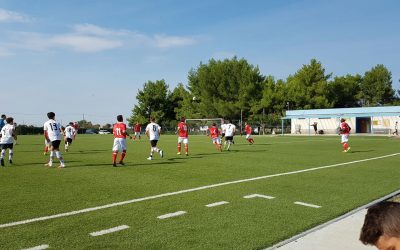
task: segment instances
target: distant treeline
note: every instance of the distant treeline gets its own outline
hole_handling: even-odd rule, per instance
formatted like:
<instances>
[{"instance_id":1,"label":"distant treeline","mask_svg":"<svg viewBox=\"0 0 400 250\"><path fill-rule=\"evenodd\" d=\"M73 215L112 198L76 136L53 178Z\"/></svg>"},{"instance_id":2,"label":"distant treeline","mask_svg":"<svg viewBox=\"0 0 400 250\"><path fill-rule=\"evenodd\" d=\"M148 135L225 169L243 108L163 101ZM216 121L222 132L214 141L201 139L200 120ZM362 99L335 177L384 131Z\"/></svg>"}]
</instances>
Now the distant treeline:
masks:
<instances>
[{"instance_id":1,"label":"distant treeline","mask_svg":"<svg viewBox=\"0 0 400 250\"><path fill-rule=\"evenodd\" d=\"M265 76L261 74L259 68L248 63L246 59L231 58L233 59L217 60L212 59L206 64L201 63L196 69L191 69L188 74L188 85L179 84L171 91L165 80L149 81L143 84L143 89L138 91L136 98L138 104L133 107L132 115L129 119L130 124L138 122L145 124L150 116L154 117L165 127L172 127L176 125L176 120L183 116L190 118L205 118L220 117L238 120L242 117L250 122L268 125L280 124L280 119L287 110L308 109L338 108L391 105L400 105L399 92L393 89L391 72L383 65L379 64L362 74L338 76L333 77L333 73L326 73L321 63L315 59L304 65L296 72L285 79L276 79L272 76Z\"/></svg>"}]
</instances>

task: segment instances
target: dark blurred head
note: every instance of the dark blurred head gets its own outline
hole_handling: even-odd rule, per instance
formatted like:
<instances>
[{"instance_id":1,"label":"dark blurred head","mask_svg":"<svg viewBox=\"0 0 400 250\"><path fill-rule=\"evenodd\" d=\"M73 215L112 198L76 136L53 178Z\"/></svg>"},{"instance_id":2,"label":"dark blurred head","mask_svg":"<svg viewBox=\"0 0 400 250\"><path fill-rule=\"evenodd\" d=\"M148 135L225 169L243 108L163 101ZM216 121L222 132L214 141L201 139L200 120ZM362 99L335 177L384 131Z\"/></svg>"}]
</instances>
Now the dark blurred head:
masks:
<instances>
[{"instance_id":1,"label":"dark blurred head","mask_svg":"<svg viewBox=\"0 0 400 250\"><path fill-rule=\"evenodd\" d=\"M13 122L13 118L12 117L8 117L7 119L6 117L6 121L8 124L12 124Z\"/></svg>"},{"instance_id":2,"label":"dark blurred head","mask_svg":"<svg viewBox=\"0 0 400 250\"><path fill-rule=\"evenodd\" d=\"M55 117L55 113L53 112L49 112L48 111L47 116L49 119L54 119Z\"/></svg>"},{"instance_id":3,"label":"dark blurred head","mask_svg":"<svg viewBox=\"0 0 400 250\"><path fill-rule=\"evenodd\" d=\"M118 115L117 118L118 123L119 122L123 122L123 116L122 115Z\"/></svg>"}]
</instances>

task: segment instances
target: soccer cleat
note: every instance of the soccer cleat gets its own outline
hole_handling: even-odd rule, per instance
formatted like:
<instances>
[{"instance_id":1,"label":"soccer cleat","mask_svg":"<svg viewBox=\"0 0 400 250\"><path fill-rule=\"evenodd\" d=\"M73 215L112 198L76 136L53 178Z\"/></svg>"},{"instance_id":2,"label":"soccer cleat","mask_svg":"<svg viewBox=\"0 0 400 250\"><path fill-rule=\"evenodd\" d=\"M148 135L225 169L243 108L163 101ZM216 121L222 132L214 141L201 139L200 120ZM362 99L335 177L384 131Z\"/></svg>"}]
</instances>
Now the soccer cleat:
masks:
<instances>
[{"instance_id":1,"label":"soccer cleat","mask_svg":"<svg viewBox=\"0 0 400 250\"><path fill-rule=\"evenodd\" d=\"M178 152L177 155L181 155L181 152Z\"/></svg>"},{"instance_id":2,"label":"soccer cleat","mask_svg":"<svg viewBox=\"0 0 400 250\"><path fill-rule=\"evenodd\" d=\"M11 158L9 161L10 164L13 164L13 162Z\"/></svg>"},{"instance_id":3,"label":"soccer cleat","mask_svg":"<svg viewBox=\"0 0 400 250\"><path fill-rule=\"evenodd\" d=\"M349 148L345 151L347 152L352 148L348 147Z\"/></svg>"},{"instance_id":4,"label":"soccer cleat","mask_svg":"<svg viewBox=\"0 0 400 250\"><path fill-rule=\"evenodd\" d=\"M151 156L146 159L148 160L152 160L152 157Z\"/></svg>"},{"instance_id":5,"label":"soccer cleat","mask_svg":"<svg viewBox=\"0 0 400 250\"><path fill-rule=\"evenodd\" d=\"M44 154L46 157L47 153L48 152L43 152L43 156Z\"/></svg>"},{"instance_id":6,"label":"soccer cleat","mask_svg":"<svg viewBox=\"0 0 400 250\"><path fill-rule=\"evenodd\" d=\"M113 165L113 167L117 167L116 163L115 162L111 165Z\"/></svg>"},{"instance_id":7,"label":"soccer cleat","mask_svg":"<svg viewBox=\"0 0 400 250\"><path fill-rule=\"evenodd\" d=\"M120 165L124 165L126 164L122 161L120 161L119 163Z\"/></svg>"},{"instance_id":8,"label":"soccer cleat","mask_svg":"<svg viewBox=\"0 0 400 250\"><path fill-rule=\"evenodd\" d=\"M45 166L50 167L52 167L52 162L47 162L49 163L45 164Z\"/></svg>"},{"instance_id":9,"label":"soccer cleat","mask_svg":"<svg viewBox=\"0 0 400 250\"><path fill-rule=\"evenodd\" d=\"M163 158L163 154L164 156L163 151L164 150L160 150L159 155L160 153L161 158Z\"/></svg>"},{"instance_id":10,"label":"soccer cleat","mask_svg":"<svg viewBox=\"0 0 400 250\"><path fill-rule=\"evenodd\" d=\"M5 167L4 166L4 159L1 159L1 166Z\"/></svg>"},{"instance_id":11,"label":"soccer cleat","mask_svg":"<svg viewBox=\"0 0 400 250\"><path fill-rule=\"evenodd\" d=\"M60 169L65 168L65 164L62 164L57 167Z\"/></svg>"},{"instance_id":12,"label":"soccer cleat","mask_svg":"<svg viewBox=\"0 0 400 250\"><path fill-rule=\"evenodd\" d=\"M189 156L187 152L184 154L187 156Z\"/></svg>"}]
</instances>

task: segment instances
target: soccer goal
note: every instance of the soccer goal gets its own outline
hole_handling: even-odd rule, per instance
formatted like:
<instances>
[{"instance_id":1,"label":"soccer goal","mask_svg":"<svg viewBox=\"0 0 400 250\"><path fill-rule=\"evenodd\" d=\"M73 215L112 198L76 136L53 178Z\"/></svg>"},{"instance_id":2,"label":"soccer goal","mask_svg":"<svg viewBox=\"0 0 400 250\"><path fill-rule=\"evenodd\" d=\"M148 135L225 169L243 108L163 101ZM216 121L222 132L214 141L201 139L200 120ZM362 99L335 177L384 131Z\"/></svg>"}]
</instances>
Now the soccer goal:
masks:
<instances>
[{"instance_id":1,"label":"soccer goal","mask_svg":"<svg viewBox=\"0 0 400 250\"><path fill-rule=\"evenodd\" d=\"M189 133L192 134L199 134L203 135L206 134L209 127L210 126L214 123L216 123L217 127L220 128L222 123L223 123L223 118L206 118L202 119L186 119L186 122L189 128Z\"/></svg>"}]
</instances>

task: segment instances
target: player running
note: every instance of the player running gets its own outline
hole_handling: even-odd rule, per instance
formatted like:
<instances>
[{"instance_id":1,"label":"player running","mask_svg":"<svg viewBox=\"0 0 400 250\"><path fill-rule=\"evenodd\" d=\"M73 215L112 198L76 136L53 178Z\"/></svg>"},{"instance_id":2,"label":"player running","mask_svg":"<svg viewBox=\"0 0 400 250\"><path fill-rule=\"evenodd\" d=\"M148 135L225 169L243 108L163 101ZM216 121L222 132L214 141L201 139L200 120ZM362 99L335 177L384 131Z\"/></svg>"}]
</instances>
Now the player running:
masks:
<instances>
[{"instance_id":1,"label":"player running","mask_svg":"<svg viewBox=\"0 0 400 250\"><path fill-rule=\"evenodd\" d=\"M246 122L245 123L245 127L246 139L250 144L254 144L254 141L251 136L252 131L252 127Z\"/></svg>"},{"instance_id":2,"label":"player running","mask_svg":"<svg viewBox=\"0 0 400 250\"><path fill-rule=\"evenodd\" d=\"M50 148L51 152L50 153L50 157L49 162L44 166L52 167L54 156L54 155L59 159L60 163L59 169L60 168L64 168L65 166L64 160L59 150L59 146L61 142L62 134L61 127L60 123L56 122L55 119L55 114L54 112L50 112L46 114L49 119L48 121L44 123L44 135L46 139L46 141L50 141L51 144Z\"/></svg>"},{"instance_id":3,"label":"player running","mask_svg":"<svg viewBox=\"0 0 400 250\"><path fill-rule=\"evenodd\" d=\"M74 127L73 128L74 123L72 122L70 122L68 126L64 129L64 137L65 147L65 151L68 152L69 148L69 147L72 143L72 142L75 137L76 131Z\"/></svg>"},{"instance_id":4,"label":"player running","mask_svg":"<svg viewBox=\"0 0 400 250\"><path fill-rule=\"evenodd\" d=\"M227 125L226 123L225 126L225 138L227 145L227 151L230 151L230 148L233 143L233 138L236 131L236 126L228 121Z\"/></svg>"},{"instance_id":5,"label":"player running","mask_svg":"<svg viewBox=\"0 0 400 250\"><path fill-rule=\"evenodd\" d=\"M157 144L161 134L161 127L156 123L155 122L155 118L151 118L149 123L146 128L146 132L145 132L150 141L151 147L150 156L146 159L148 160L152 160L154 151L155 152L158 152L160 155L162 159L163 157L163 150L162 150L157 147Z\"/></svg>"},{"instance_id":6,"label":"player running","mask_svg":"<svg viewBox=\"0 0 400 250\"><path fill-rule=\"evenodd\" d=\"M13 118L9 116L6 120L7 124L5 124L2 128L0 132L0 139L1 153L0 158L1 166L4 166L4 161L6 150L9 149L9 163L12 164L14 139L15 141L17 138L13 124Z\"/></svg>"},{"instance_id":7,"label":"player running","mask_svg":"<svg viewBox=\"0 0 400 250\"><path fill-rule=\"evenodd\" d=\"M179 124L178 122L177 130L178 136L179 134L178 141L178 146L177 144L178 151L177 155L181 155L181 143L183 142L185 146L185 155L188 156L188 127L185 121L185 117L181 117Z\"/></svg>"},{"instance_id":8,"label":"player running","mask_svg":"<svg viewBox=\"0 0 400 250\"><path fill-rule=\"evenodd\" d=\"M350 149L350 147L348 143L350 131L351 131L351 127L347 124L345 119L343 117L341 120L340 130L341 138L341 142L343 145L343 152L348 152Z\"/></svg>"},{"instance_id":9,"label":"player running","mask_svg":"<svg viewBox=\"0 0 400 250\"><path fill-rule=\"evenodd\" d=\"M141 124L139 122L135 122L137 123L134 126L134 136L133 138L135 141L138 136L139 140L141 140Z\"/></svg>"},{"instance_id":10,"label":"player running","mask_svg":"<svg viewBox=\"0 0 400 250\"><path fill-rule=\"evenodd\" d=\"M216 123L213 123L211 127L209 127L208 131L209 131L212 141L213 144L215 145L216 149L222 152L221 138L219 137L220 133L220 132L217 126L216 127Z\"/></svg>"},{"instance_id":11,"label":"player running","mask_svg":"<svg viewBox=\"0 0 400 250\"><path fill-rule=\"evenodd\" d=\"M113 129L114 141L112 151L113 151L112 158L113 162L113 166L116 167L117 166L116 161L116 157L117 159L118 152L122 152L120 158L119 164L124 165L125 165L123 161L126 155L127 148L126 143L126 136L132 137L127 133L126 125L123 121L123 116L118 114L117 119L117 123L113 125Z\"/></svg>"}]
</instances>

